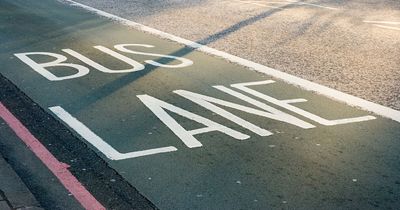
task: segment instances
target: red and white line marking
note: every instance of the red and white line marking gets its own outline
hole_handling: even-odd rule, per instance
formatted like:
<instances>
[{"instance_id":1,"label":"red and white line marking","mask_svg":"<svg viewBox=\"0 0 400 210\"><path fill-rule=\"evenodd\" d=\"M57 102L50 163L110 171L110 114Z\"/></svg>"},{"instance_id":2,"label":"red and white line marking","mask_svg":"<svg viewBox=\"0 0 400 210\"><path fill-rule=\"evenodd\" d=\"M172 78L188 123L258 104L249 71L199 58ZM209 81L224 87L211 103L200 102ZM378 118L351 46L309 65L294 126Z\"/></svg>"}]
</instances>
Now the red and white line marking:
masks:
<instances>
[{"instance_id":1,"label":"red and white line marking","mask_svg":"<svg viewBox=\"0 0 400 210\"><path fill-rule=\"evenodd\" d=\"M69 167L67 164L60 162L41 144L39 140L34 137L30 132L9 110L0 102L0 116L9 126L15 133L28 147L49 169L58 179L63 185L78 201L85 209L90 210L105 210L105 207L96 200L93 196L76 178L67 168Z\"/></svg>"}]
</instances>

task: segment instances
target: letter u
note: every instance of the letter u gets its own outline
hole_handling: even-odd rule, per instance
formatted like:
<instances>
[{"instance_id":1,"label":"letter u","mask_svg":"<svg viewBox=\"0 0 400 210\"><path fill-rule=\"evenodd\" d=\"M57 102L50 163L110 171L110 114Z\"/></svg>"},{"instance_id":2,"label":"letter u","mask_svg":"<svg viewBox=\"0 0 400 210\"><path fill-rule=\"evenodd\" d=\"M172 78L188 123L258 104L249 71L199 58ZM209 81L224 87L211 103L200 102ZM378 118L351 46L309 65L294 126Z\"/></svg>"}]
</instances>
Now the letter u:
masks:
<instances>
[{"instance_id":1,"label":"letter u","mask_svg":"<svg viewBox=\"0 0 400 210\"><path fill-rule=\"evenodd\" d=\"M113 70L103 66L98 63L75 51L70 49L65 49L61 50L63 51L78 59L102 72L109 73L125 73L139 71L145 69L144 65L136 61L118 53L107 48L99 45L93 47L120 60L123 61L128 64L133 68L118 70Z\"/></svg>"}]
</instances>

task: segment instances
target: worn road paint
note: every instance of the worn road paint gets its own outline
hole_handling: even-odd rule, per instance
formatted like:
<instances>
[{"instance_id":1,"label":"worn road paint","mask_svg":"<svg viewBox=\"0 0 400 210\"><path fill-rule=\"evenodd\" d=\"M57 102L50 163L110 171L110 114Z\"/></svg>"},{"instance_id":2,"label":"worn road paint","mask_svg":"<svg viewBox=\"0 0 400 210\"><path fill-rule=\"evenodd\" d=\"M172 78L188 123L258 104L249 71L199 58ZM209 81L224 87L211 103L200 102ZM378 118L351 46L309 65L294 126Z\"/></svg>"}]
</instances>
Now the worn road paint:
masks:
<instances>
[{"instance_id":1,"label":"worn road paint","mask_svg":"<svg viewBox=\"0 0 400 210\"><path fill-rule=\"evenodd\" d=\"M278 9L283 9L281 8L276 6L272 6L259 3L261 1L246 1L236 0L235 2L246 4L250 4L262 7L264 7ZM284 2L284 4L287 4L287 2ZM268 3L266 2L261 2L264 3Z\"/></svg>"},{"instance_id":2,"label":"worn road paint","mask_svg":"<svg viewBox=\"0 0 400 210\"><path fill-rule=\"evenodd\" d=\"M389 26L382 25L376 24L372 24L375 26L382 28L394 30L399 30L400 32L400 28Z\"/></svg>"},{"instance_id":3,"label":"worn road paint","mask_svg":"<svg viewBox=\"0 0 400 210\"><path fill-rule=\"evenodd\" d=\"M374 21L366 20L362 22L368 23L383 24L396 25L400 25L400 22L390 21Z\"/></svg>"},{"instance_id":4,"label":"worn road paint","mask_svg":"<svg viewBox=\"0 0 400 210\"><path fill-rule=\"evenodd\" d=\"M369 23L377 27L388 29L395 30L399 30L400 32L400 28L398 27L393 27L399 25L400 25L400 22L388 21L369 21L367 20L362 22L367 23ZM382 24L386 24L387 25L382 25Z\"/></svg>"},{"instance_id":5,"label":"worn road paint","mask_svg":"<svg viewBox=\"0 0 400 210\"><path fill-rule=\"evenodd\" d=\"M30 132L9 110L0 102L0 116L9 126L15 133L27 146L46 166L58 179L63 185L78 201L85 209L90 210L105 210L105 207L100 204L96 199L75 177L68 169L69 166L67 164L60 162L41 144L39 140L34 137Z\"/></svg>"},{"instance_id":6,"label":"worn road paint","mask_svg":"<svg viewBox=\"0 0 400 210\"><path fill-rule=\"evenodd\" d=\"M322 5L309 3L297 1L287 0L287 2L290 2L294 4L305 5L316 7L327 9L332 10L339 10L338 8L323 6Z\"/></svg>"},{"instance_id":7,"label":"worn road paint","mask_svg":"<svg viewBox=\"0 0 400 210\"><path fill-rule=\"evenodd\" d=\"M279 9L285 9L283 8L274 6L266 5L267 4L274 4L293 5L304 5L308 6L315 7L332 10L338 10L338 8L329 7L323 6L316 4L308 3L297 1L289 1L291 0L283 1L249 1L239 0L235 0L235 1L240 3L256 5L256 6L272 8Z\"/></svg>"}]
</instances>

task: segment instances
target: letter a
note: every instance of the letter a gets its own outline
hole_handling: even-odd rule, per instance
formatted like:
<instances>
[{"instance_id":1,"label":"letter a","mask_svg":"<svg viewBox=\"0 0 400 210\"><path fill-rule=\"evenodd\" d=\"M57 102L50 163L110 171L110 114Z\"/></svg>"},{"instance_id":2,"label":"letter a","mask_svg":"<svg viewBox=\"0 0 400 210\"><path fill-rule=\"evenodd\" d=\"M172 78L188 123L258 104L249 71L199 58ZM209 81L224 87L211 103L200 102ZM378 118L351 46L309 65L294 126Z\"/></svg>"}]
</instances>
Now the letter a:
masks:
<instances>
[{"instance_id":1,"label":"letter a","mask_svg":"<svg viewBox=\"0 0 400 210\"><path fill-rule=\"evenodd\" d=\"M243 140L251 137L220 124L198 115L190 112L158 99L148 95L136 95L154 114L182 140L184 144L190 148L201 147L202 145L193 135L215 131L219 131L239 140ZM202 124L207 127L191 130L187 130L182 127L179 123L166 112L165 109L187 118Z\"/></svg>"}]
</instances>

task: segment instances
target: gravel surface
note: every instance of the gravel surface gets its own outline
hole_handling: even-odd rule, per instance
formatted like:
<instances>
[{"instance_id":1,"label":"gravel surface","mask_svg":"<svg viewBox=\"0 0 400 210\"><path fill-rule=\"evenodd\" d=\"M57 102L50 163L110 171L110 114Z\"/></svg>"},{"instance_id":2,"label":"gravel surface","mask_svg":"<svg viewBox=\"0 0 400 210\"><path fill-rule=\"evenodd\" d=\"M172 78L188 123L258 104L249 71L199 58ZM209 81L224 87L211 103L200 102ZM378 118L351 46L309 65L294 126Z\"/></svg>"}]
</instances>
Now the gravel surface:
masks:
<instances>
[{"instance_id":1,"label":"gravel surface","mask_svg":"<svg viewBox=\"0 0 400 210\"><path fill-rule=\"evenodd\" d=\"M362 0L336 0L306 1L315 5L284 1L280 3L271 3L271 1L259 1L177 0L143 0L139 1L125 0L76 0L76 1L143 24L190 40L199 42L218 49L265 65L333 88L395 109L400 110L400 24L378 24L394 28L383 28L364 21L388 21L400 23L400 2L396 0Z\"/></svg>"}]
</instances>

